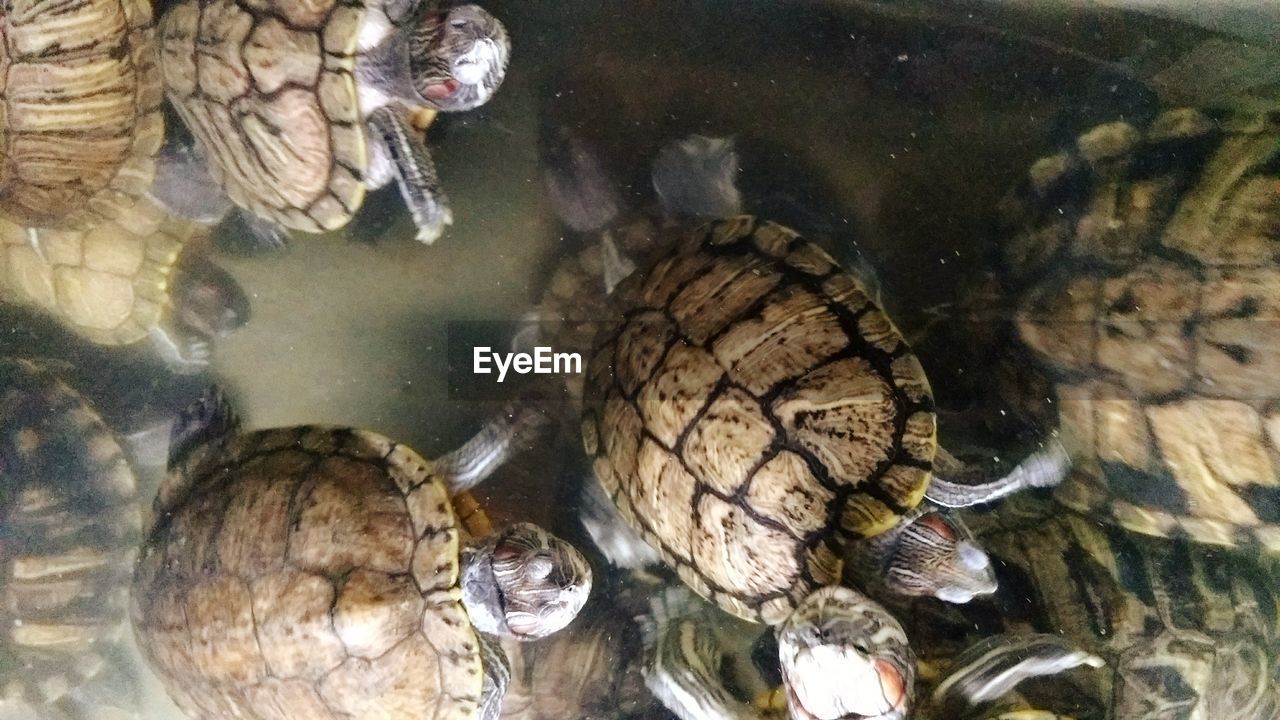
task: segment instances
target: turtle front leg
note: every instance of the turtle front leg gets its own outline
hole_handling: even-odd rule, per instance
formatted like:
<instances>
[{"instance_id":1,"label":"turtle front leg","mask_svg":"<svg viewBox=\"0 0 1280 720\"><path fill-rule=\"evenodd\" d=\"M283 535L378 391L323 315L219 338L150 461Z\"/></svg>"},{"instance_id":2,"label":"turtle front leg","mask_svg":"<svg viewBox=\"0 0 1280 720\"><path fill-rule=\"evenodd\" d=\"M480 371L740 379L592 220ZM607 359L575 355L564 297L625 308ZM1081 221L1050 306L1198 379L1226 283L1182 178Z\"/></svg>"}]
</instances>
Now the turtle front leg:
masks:
<instances>
[{"instance_id":1,"label":"turtle front leg","mask_svg":"<svg viewBox=\"0 0 1280 720\"><path fill-rule=\"evenodd\" d=\"M477 633L484 675L481 698L479 720L497 720L500 716L502 704L510 681L511 673L510 663L499 641L495 636L484 633Z\"/></svg>"},{"instance_id":2,"label":"turtle front leg","mask_svg":"<svg viewBox=\"0 0 1280 720\"><path fill-rule=\"evenodd\" d=\"M158 325L150 330L148 335L152 345L160 357L173 372L182 375L192 375L203 371L210 365L211 349L209 343L204 339L175 328Z\"/></svg>"},{"instance_id":3,"label":"turtle front leg","mask_svg":"<svg viewBox=\"0 0 1280 720\"><path fill-rule=\"evenodd\" d=\"M424 144L415 136L408 113L385 105L369 115L368 121L370 140L378 146L371 149L374 156L381 155L389 165L389 169L396 178L403 197L418 230L417 240L430 245L441 236L446 226L452 224L452 214L447 197L443 193L435 166ZM370 167L371 184L377 184L380 168Z\"/></svg>"},{"instance_id":4,"label":"turtle front leg","mask_svg":"<svg viewBox=\"0 0 1280 720\"><path fill-rule=\"evenodd\" d=\"M939 447L935 459L935 473L926 492L927 499L942 507L966 507L996 500L1025 489L1039 487L1053 487L1063 482L1071 467L1071 457L1063 443L1054 437L1046 446L1029 456L1003 477L981 482L966 482L964 478L971 478L977 474L972 468Z\"/></svg>"}]
</instances>

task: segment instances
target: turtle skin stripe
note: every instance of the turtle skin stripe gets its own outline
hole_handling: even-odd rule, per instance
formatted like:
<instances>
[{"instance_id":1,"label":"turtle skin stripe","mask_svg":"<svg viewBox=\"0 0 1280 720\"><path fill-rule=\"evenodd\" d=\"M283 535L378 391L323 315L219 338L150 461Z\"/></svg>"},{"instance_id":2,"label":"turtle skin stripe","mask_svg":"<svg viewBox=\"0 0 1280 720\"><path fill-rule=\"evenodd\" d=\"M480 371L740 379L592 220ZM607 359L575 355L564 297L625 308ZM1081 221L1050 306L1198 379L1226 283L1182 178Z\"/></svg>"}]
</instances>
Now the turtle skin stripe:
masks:
<instances>
[{"instance_id":1,"label":"turtle skin stripe","mask_svg":"<svg viewBox=\"0 0 1280 720\"><path fill-rule=\"evenodd\" d=\"M895 328L852 277L841 271L827 254L782 226L744 217L715 222L690 234L674 251L618 287L621 320L601 331L587 375L586 444L597 476L627 522L639 531L694 590L741 618L776 625L814 588L839 580L839 547L850 539L877 535L894 525L922 499L936 445L932 395L922 369Z\"/></svg>"}]
</instances>

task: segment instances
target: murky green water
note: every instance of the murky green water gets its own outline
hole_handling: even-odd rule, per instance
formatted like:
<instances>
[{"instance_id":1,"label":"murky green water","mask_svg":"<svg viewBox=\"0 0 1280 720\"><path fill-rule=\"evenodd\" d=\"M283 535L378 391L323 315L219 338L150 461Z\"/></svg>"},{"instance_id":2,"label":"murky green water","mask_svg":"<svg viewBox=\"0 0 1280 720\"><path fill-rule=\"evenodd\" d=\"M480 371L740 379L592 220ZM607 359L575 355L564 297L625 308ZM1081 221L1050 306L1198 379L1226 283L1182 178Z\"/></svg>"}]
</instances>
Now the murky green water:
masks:
<instances>
[{"instance_id":1,"label":"murky green water","mask_svg":"<svg viewBox=\"0 0 1280 720\"><path fill-rule=\"evenodd\" d=\"M636 206L648 201L647 164L661 145L692 133L736 138L742 165L740 181L746 210L770 216L822 240L839 260L873 267L889 312L917 345L943 411L973 411L991 383L974 347L955 348L962 296L991 266L994 208L1032 162L1096 123L1120 119L1144 123L1166 102L1234 103L1253 109L1280 95L1280 18L1273 9L1210 13L1179 24L1164 11L1151 14L1040 3L1008 7L994 3L908 4L789 2L494 2L485 5L507 24L516 45L508 78L495 100L479 110L440 119L431 132L433 154L454 207L455 224L436 245L420 246L394 187L372 195L349 230L324 236L295 236L286 252L261 256L216 255L250 295L253 317L244 328L217 343L208 375L174 381L183 397L210 380L226 386L249 428L323 422L373 429L434 456L465 441L495 407L451 390L449 323L484 320L494 341L540 297L552 266L574 246L544 196L537 141L541 122L568 127L604 148ZM584 475L573 438L560 447L548 442L502 470L477 493L497 520L529 519L575 535L570 487ZM101 395L137 389L162 372L145 349L95 349L65 336L46 320L6 307L0 315L0 348L4 353L59 357L119 383ZM607 700L614 686L585 711L564 707L517 704L522 718L621 717ZM1219 718L1192 706L1121 711L1118 718ZM536 673L574 660L546 659L528 668L536 697L574 696ZM984 427L972 440L1012 454L1022 449L1009 427ZM155 683L148 682L142 718L181 718ZM620 662L632 662L639 651L633 631L607 626ZM1216 62L1188 65L1197 47L1213 38ZM634 717L664 717L641 692ZM736 668L748 692L763 689L748 669ZM1250 582L1275 593L1275 580L1258 574ZM972 429L979 421L957 414L954 425ZM1065 707L1085 719L1098 708ZM1278 642L1270 647L1272 668L1280 661Z\"/></svg>"}]
</instances>

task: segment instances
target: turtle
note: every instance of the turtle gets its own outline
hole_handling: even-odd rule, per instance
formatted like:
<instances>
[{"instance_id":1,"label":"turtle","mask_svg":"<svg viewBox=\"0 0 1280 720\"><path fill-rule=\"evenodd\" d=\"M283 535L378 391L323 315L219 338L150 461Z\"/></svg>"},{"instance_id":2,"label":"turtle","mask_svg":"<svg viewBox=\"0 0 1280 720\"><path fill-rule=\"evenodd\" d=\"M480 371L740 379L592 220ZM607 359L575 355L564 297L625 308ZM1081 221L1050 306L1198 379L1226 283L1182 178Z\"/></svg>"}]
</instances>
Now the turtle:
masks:
<instances>
[{"instance_id":1,"label":"turtle","mask_svg":"<svg viewBox=\"0 0 1280 720\"><path fill-rule=\"evenodd\" d=\"M120 438L110 429L93 403L66 382L60 363L8 357L0 359L0 715L54 719L104 717L103 713L120 713L119 717L140 717L139 676L127 653L126 605L129 576L141 531L142 511L137 481Z\"/></svg>"},{"instance_id":2,"label":"turtle","mask_svg":"<svg viewBox=\"0 0 1280 720\"><path fill-rule=\"evenodd\" d=\"M582 437L596 477L623 516L695 592L741 618L777 627L816 589L840 582L844 552L859 549L858 564L895 592L964 602L995 589L984 555L941 509L991 501L1024 488L1058 483L1071 464L1063 443L1052 439L1005 477L973 483L965 465L937 446L932 391L918 360L891 322L869 298L855 277L842 271L829 255L788 228L746 215L713 222L689 231L666 255L625 279L615 292L614 320L601 329L587 367Z\"/></svg>"},{"instance_id":3,"label":"turtle","mask_svg":"<svg viewBox=\"0 0 1280 720\"><path fill-rule=\"evenodd\" d=\"M964 607L922 602L893 609L923 653L944 656L977 638L996 633L1053 633L1105 660L1107 670L1055 680L1052 685L1022 687L1029 700L1084 720L1111 718L1160 718L1164 720L1271 720L1280 716L1280 602L1276 585L1256 558L1181 538L1159 538L1104 524L1043 497L1021 496L988 513L971 513L967 520L993 559L1001 590Z\"/></svg>"},{"instance_id":4,"label":"turtle","mask_svg":"<svg viewBox=\"0 0 1280 720\"><path fill-rule=\"evenodd\" d=\"M156 65L151 3L144 0L77 0L55 6L31 0L17 0L6 5L0 26L5 41L0 49L0 213L22 227L73 230L114 218L144 195L154 174L154 159L164 133L160 72Z\"/></svg>"},{"instance_id":5,"label":"turtle","mask_svg":"<svg viewBox=\"0 0 1280 720\"><path fill-rule=\"evenodd\" d=\"M423 717L494 720L498 715L510 670L496 636L533 640L563 628L579 612L590 591L591 569L577 549L532 524L519 523L480 538L471 535L475 505L465 491L491 473L543 420L527 406L509 408L459 449L432 461L376 432L340 427L303 426L243 432L224 395L214 387L192 406L174 428L169 473L156 498L155 521L147 531L133 579L130 614L142 654L178 706L194 720L234 717L256 720Z\"/></svg>"},{"instance_id":6,"label":"turtle","mask_svg":"<svg viewBox=\"0 0 1280 720\"><path fill-rule=\"evenodd\" d=\"M1087 130L1070 147L1036 161L1001 206L1004 233L999 240L1002 291L1014 308L1004 344L1004 397L1038 421L1072 429L1082 450L1075 471L1055 492L1064 505L1131 530L1159 536L1183 536L1218 545L1257 547L1280 554L1280 390L1275 381L1280 365L1280 171L1280 117L1176 108L1161 112L1147 123L1111 122Z\"/></svg>"},{"instance_id":7,"label":"turtle","mask_svg":"<svg viewBox=\"0 0 1280 720\"><path fill-rule=\"evenodd\" d=\"M130 210L80 229L41 230L39 247L31 245L26 227L0 216L0 301L32 307L51 316L77 335L96 344L111 346L131 345L147 339L173 370L186 373L199 371L209 363L209 342L232 332L249 320L249 304L246 294L232 276L212 262L205 251L207 228L170 215L158 204L144 197Z\"/></svg>"},{"instance_id":8,"label":"turtle","mask_svg":"<svg viewBox=\"0 0 1280 720\"><path fill-rule=\"evenodd\" d=\"M635 618L647 608L648 586L631 582L628 578L600 578L590 601L572 624L554 635L534 643L505 643L512 667L511 680L501 714L502 720L560 720L571 717L581 720L672 720L672 716L646 688L643 674L645 657L641 627Z\"/></svg>"},{"instance_id":9,"label":"turtle","mask_svg":"<svg viewBox=\"0 0 1280 720\"><path fill-rule=\"evenodd\" d=\"M433 243L453 218L432 161L414 126L436 111L465 111L487 103L504 79L510 47L508 33L498 20L475 4L440 8L432 1L381 0L300 4L278 0L181 0L166 10L159 21L159 43L164 90L196 142L213 178L235 205L264 224L312 233L342 228L360 208L367 189L376 189L396 180L416 225L418 240Z\"/></svg>"},{"instance_id":10,"label":"turtle","mask_svg":"<svg viewBox=\"0 0 1280 720\"><path fill-rule=\"evenodd\" d=\"M659 595L646 622L649 663L645 678L649 688L682 720L763 720L786 717L792 720L904 720L908 718L973 718L1021 720L1059 716L1029 707L1010 692L1029 678L1057 675L1081 666L1102 667L1103 660L1052 634L1009 634L986 638L934 668L918 663L902 624L883 606L849 587L827 586L805 598L798 609L777 630L774 662L780 669L781 689L752 700L741 697L725 683L726 664L737 659L724 634L686 605L687 590ZM917 703L917 683L927 684L919 671L930 672L928 696Z\"/></svg>"}]
</instances>

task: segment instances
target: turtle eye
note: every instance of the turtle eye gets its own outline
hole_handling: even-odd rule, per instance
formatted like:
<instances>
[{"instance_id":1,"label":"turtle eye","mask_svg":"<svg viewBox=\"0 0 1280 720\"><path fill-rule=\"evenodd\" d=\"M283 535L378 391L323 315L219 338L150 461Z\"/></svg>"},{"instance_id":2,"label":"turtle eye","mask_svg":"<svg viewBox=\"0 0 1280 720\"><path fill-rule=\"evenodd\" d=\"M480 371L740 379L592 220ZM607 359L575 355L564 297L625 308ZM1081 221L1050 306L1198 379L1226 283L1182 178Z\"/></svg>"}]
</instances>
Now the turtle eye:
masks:
<instances>
[{"instance_id":1,"label":"turtle eye","mask_svg":"<svg viewBox=\"0 0 1280 720\"><path fill-rule=\"evenodd\" d=\"M550 576L554 568L554 564L551 558L541 553L530 559L528 566L528 573L530 577L539 580L543 580Z\"/></svg>"}]
</instances>

